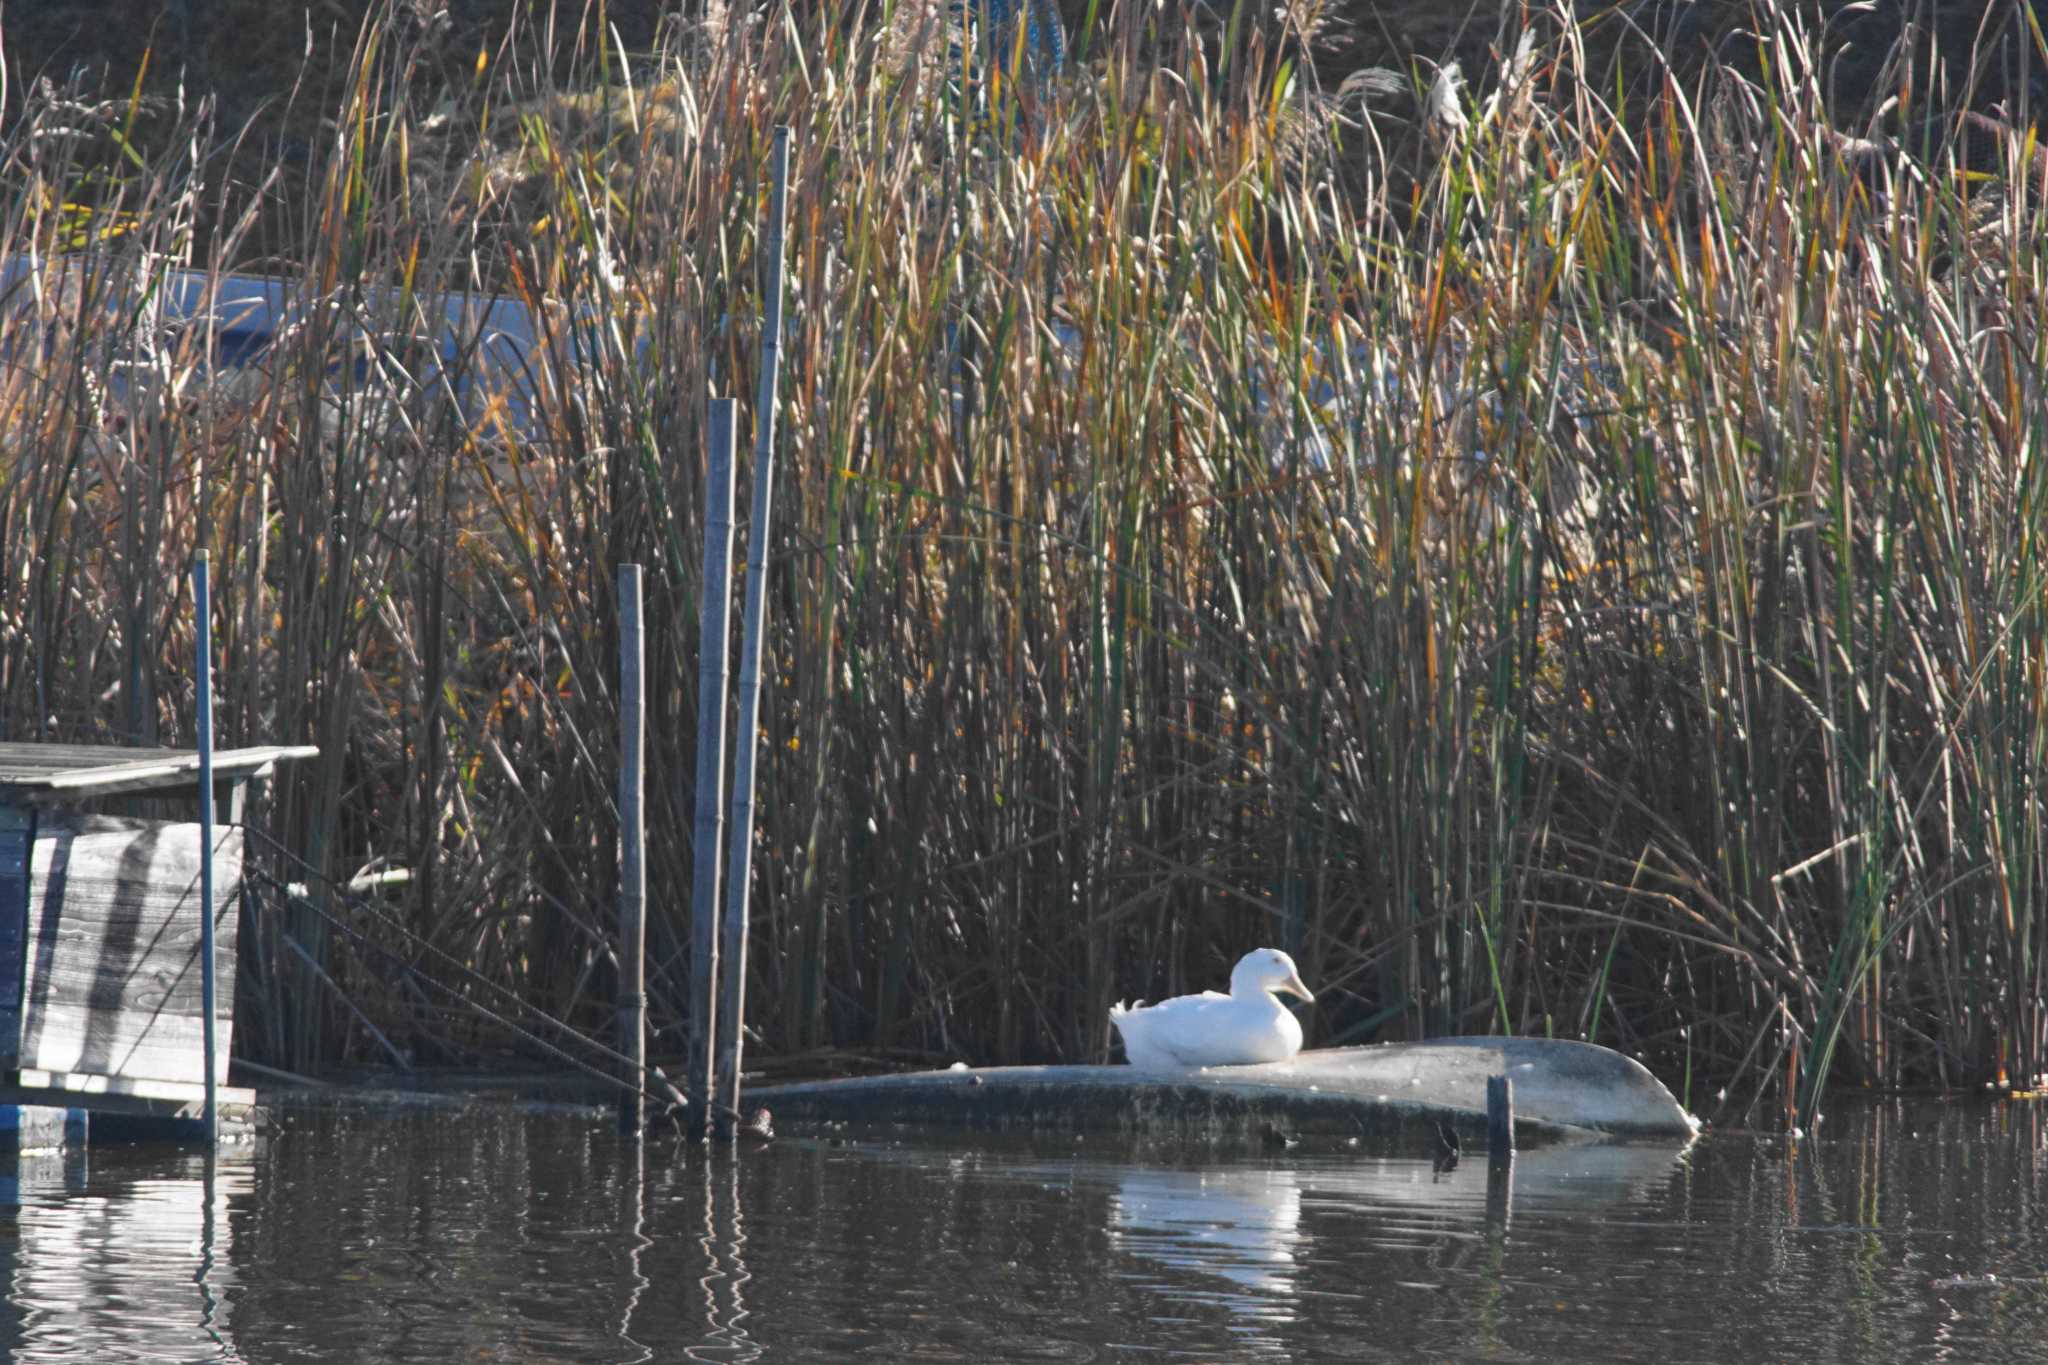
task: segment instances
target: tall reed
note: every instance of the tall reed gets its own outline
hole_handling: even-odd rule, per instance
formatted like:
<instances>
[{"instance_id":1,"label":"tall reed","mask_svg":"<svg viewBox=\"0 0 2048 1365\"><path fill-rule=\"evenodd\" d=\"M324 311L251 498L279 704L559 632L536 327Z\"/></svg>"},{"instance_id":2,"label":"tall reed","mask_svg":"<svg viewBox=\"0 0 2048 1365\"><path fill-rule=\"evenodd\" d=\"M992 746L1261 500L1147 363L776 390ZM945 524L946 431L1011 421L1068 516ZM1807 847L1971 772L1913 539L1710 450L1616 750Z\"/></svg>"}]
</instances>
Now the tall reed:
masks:
<instances>
[{"instance_id":1,"label":"tall reed","mask_svg":"<svg viewBox=\"0 0 2048 1365\"><path fill-rule=\"evenodd\" d=\"M70 256L9 302L1 348L0 721L9 737L185 739L189 619L175 571L200 542L218 562L224 742L315 741L323 760L286 781L264 819L333 881L389 863L415 875L377 894L435 953L395 973L389 927L307 878L308 908L259 921L248 1039L297 1065L372 1049L364 1020L427 1057L460 1056L486 1038L450 1001L501 986L573 1024L598 1025L611 971L613 566L648 564L649 914L656 1019L679 1044L685 1000L705 399L755 391L766 145L776 122L797 128L762 735L750 1026L769 1051L1102 1059L1110 1000L1213 985L1252 943L1288 946L1320 990L1310 1035L1325 1042L1487 1030L1591 1037L1642 1056L1680 1086L1698 1075L1814 1113L1823 1081L1951 1085L2042 1070L2043 743L2043 198L2027 108L1998 122L1920 103L1902 53L1893 121L1838 131L1811 32L1764 5L1741 67L1640 72L1620 106L1568 14L1534 14L1475 94L1418 72L1427 139L1367 106L1401 81L1320 84L1299 29L1246 23L1227 42L1113 5L1078 67L1052 84L956 69L944 7L902 3L821 16L777 8L621 55L590 33L516 31L467 84L436 76L395 9L363 29L324 148L259 189L206 180L223 133L193 108L140 146L112 107L46 98L4 135L5 251ZM93 282L235 266L251 241L288 268L301 319L253 369L207 368L203 344ZM514 397L474 327L436 352L440 298L464 290L512 296L541 329Z\"/></svg>"}]
</instances>

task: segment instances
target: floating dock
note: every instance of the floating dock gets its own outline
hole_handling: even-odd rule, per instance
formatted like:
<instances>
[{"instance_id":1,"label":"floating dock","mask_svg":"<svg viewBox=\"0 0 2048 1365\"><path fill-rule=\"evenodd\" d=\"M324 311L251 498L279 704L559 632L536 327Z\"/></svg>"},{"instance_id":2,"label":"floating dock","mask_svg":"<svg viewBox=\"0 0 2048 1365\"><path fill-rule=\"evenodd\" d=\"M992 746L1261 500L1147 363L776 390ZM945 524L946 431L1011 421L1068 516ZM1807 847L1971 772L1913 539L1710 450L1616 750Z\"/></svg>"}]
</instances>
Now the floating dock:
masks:
<instances>
[{"instance_id":1,"label":"floating dock","mask_svg":"<svg viewBox=\"0 0 2048 1365\"><path fill-rule=\"evenodd\" d=\"M133 818L87 808L110 799L140 796L155 802L198 801L199 755L181 750L0 742L0 1149L33 1150L107 1139L198 1137L205 1093L200 824L195 821ZM224 1129L231 1132L254 1112L254 1091L226 1086L234 1010L235 951L244 845L241 817L245 786L283 762L317 754L309 746L222 750L211 757L224 819L215 826L213 917L221 988L215 1000L216 1083Z\"/></svg>"},{"instance_id":2,"label":"floating dock","mask_svg":"<svg viewBox=\"0 0 2048 1365\"><path fill-rule=\"evenodd\" d=\"M744 1106L767 1105L777 1124L840 1121L990 1129L1062 1129L1162 1135L1257 1138L1269 1126L1294 1136L1379 1138L1431 1132L1440 1119L1469 1134L1485 1133L1487 1079L1504 1074L1512 1080L1517 1135L1538 1139L1607 1138L1690 1139L1699 1124L1643 1065L1607 1048L1573 1041L1515 1038L1452 1038L1426 1042L1305 1051L1290 1062L1163 1073L1122 1066L1077 1065L973 1068L759 1087L748 1090Z\"/></svg>"}]
</instances>

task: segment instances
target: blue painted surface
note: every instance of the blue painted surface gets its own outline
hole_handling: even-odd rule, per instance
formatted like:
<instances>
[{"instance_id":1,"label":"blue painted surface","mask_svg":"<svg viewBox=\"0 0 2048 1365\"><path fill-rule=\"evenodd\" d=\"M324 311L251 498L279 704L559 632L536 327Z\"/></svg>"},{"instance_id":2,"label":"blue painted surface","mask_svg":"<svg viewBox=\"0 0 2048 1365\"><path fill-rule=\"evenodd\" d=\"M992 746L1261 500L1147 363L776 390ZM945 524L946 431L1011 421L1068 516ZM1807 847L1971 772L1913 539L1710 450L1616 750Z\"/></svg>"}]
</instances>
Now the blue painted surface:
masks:
<instances>
[{"instance_id":1,"label":"blue painted surface","mask_svg":"<svg viewBox=\"0 0 2048 1365\"><path fill-rule=\"evenodd\" d=\"M29 853L33 843L34 819L32 808L24 806L0 809L0 859L0 1061L18 1056L25 980L26 925L29 885Z\"/></svg>"},{"instance_id":2,"label":"blue painted surface","mask_svg":"<svg viewBox=\"0 0 2048 1365\"><path fill-rule=\"evenodd\" d=\"M1031 70L1042 81L1050 80L1063 70L1066 51L1066 37L1062 20L1054 0L979 0L986 18L986 34L995 51L1007 54L1015 40L1015 25L1020 7L1025 28L1025 58Z\"/></svg>"},{"instance_id":3,"label":"blue painted surface","mask_svg":"<svg viewBox=\"0 0 2048 1365\"><path fill-rule=\"evenodd\" d=\"M518 301L473 293L452 293L412 300L402 318L400 291L383 286L350 286L330 296L313 295L304 281L291 278L169 269L140 282L126 265L107 282L96 278L105 311L125 315L153 307L165 331L183 337L208 328L211 361L221 368L237 369L264 365L275 347L297 330L338 311L334 336L359 354L364 347L382 348L395 357L404 349L416 388L425 391L451 386L467 411L479 411L486 396L504 396L515 428L528 428L531 417L531 359L540 344L531 311ZM21 256L0 257L0 338L8 331L7 316L27 302L39 264ZM40 262L46 290L74 285L83 260L67 257ZM414 349L420 339L432 342L432 359L422 366ZM369 381L371 368L358 359L352 368L355 380ZM118 263L101 256L89 266L103 272ZM118 394L122 374L117 364L108 376ZM432 335L417 335L423 319ZM143 286L157 291L145 300Z\"/></svg>"},{"instance_id":4,"label":"blue painted surface","mask_svg":"<svg viewBox=\"0 0 2048 1365\"><path fill-rule=\"evenodd\" d=\"M989 63L1009 74L1013 61L1022 67L1016 73L1045 93L1064 68L1067 38L1055 0L952 0L953 33L949 41L949 59L965 83L974 88L973 102L982 110L981 71ZM1019 44L1018 24L1023 26L1022 40Z\"/></svg>"},{"instance_id":5,"label":"blue painted surface","mask_svg":"<svg viewBox=\"0 0 2048 1365\"><path fill-rule=\"evenodd\" d=\"M84 1146L89 1134L87 1110L28 1105L0 1105L0 1151L54 1150Z\"/></svg>"}]
</instances>

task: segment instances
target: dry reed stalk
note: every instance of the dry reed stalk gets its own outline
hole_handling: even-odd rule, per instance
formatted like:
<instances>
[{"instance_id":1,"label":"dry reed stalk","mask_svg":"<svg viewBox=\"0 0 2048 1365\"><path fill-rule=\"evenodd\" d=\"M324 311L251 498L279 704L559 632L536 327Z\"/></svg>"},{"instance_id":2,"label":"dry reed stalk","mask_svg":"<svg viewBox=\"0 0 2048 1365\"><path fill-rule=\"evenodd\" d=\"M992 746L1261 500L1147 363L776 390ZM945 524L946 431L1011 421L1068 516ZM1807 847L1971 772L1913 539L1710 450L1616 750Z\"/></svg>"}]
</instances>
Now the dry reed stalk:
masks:
<instances>
[{"instance_id":1,"label":"dry reed stalk","mask_svg":"<svg viewBox=\"0 0 2048 1365\"><path fill-rule=\"evenodd\" d=\"M247 240L287 263L302 321L230 386L187 339L63 282L0 318L0 720L8 735L179 734L186 608L162 588L206 522L221 575L225 731L322 744L324 760L259 815L331 877L384 858L418 873L389 906L484 979L588 1026L607 999L613 565L649 564L649 823L676 829L692 809L704 398L757 381L761 192L769 129L798 128L779 481L764 711L751 1025L771 1052L832 1044L1006 1059L1103 1056L1105 1001L1210 984L1252 942L1291 946L1320 986L1319 1040L1491 1029L1595 1035L1678 1075L1738 1081L1738 1098L1797 1073L1810 1114L1826 1081L1953 1084L2047 1069L2041 943L2043 691L2044 208L2025 144L1964 120L1838 131L1791 18L1760 30L1758 65L1640 82L1617 108L1568 15L1499 39L1508 72L1445 90L1439 152L1418 160L1389 115L1330 101L1261 34L1155 30L1129 5L1095 33L1095 62L1030 109L965 99L939 53L873 15L770 22L620 61L566 30L547 59L499 54L466 91L429 88L419 41L387 16L364 30L326 148L255 196ZM136 280L156 280L194 230L206 133L191 120L126 157L112 137L35 140L62 113L51 103L0 134L6 251L81 245ZM309 911L259 925L265 1055L299 1070L347 1013L296 976L286 934L400 1047L479 1043L366 955L324 955L325 920ZM526 398L497 398L477 339L442 354L411 342L447 290L503 290L538 319ZM680 1040L687 842L649 846L653 1017ZM484 988L422 957L452 989Z\"/></svg>"}]
</instances>

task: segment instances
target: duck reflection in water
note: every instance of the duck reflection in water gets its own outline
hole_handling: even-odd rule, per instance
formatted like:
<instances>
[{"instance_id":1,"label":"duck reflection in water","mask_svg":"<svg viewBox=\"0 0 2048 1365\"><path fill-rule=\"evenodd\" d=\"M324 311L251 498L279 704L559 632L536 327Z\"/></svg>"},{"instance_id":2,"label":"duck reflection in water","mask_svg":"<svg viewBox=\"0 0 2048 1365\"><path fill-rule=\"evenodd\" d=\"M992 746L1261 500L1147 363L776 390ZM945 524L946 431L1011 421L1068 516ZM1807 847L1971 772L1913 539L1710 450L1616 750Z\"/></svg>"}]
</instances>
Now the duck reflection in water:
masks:
<instances>
[{"instance_id":1,"label":"duck reflection in water","mask_svg":"<svg viewBox=\"0 0 2048 1365\"><path fill-rule=\"evenodd\" d=\"M1260 1297L1227 1296L1226 1300L1242 1316L1268 1322L1292 1320L1292 1310L1271 1301L1295 1295L1298 1266L1307 1249L1300 1229L1302 1192L1294 1171L1245 1167L1202 1170L1134 1169L1123 1174L1111 1199L1109 1228L1112 1244L1127 1252L1172 1269L1216 1276Z\"/></svg>"}]
</instances>

